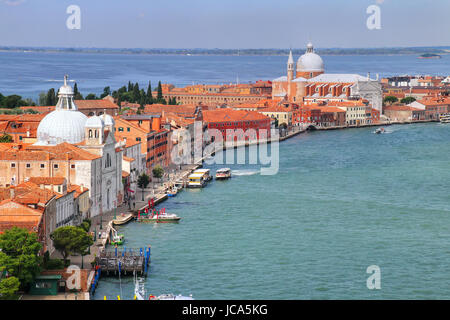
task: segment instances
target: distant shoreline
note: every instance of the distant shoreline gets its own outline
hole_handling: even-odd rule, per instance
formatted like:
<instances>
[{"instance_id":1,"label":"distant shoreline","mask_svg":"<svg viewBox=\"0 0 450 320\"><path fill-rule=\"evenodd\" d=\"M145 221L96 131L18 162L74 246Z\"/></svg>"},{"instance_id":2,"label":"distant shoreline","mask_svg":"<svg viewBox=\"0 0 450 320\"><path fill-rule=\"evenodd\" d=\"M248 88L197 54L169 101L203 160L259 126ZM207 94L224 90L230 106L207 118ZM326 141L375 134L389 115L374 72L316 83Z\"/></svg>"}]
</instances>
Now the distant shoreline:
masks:
<instances>
[{"instance_id":1,"label":"distant shoreline","mask_svg":"<svg viewBox=\"0 0 450 320\"><path fill-rule=\"evenodd\" d=\"M289 49L138 49L90 48L69 48L25 47L14 47L0 46L0 52L49 53L76 53L101 54L160 55L200 56L285 56L289 54ZM315 51L321 55L334 55L338 56L347 55L420 55L426 53L440 55L446 55L450 54L450 46L448 47L422 47L400 48L328 48L321 49L319 48ZM300 55L304 53L305 49L292 49L293 55Z\"/></svg>"}]
</instances>

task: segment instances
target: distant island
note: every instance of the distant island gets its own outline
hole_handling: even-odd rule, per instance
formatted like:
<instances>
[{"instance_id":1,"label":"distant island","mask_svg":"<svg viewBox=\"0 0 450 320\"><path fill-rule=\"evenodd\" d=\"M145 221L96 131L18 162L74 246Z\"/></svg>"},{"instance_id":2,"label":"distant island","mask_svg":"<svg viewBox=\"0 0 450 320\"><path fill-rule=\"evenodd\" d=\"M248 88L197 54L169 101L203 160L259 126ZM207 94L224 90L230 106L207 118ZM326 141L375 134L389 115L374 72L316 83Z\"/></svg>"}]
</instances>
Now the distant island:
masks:
<instances>
[{"instance_id":1,"label":"distant island","mask_svg":"<svg viewBox=\"0 0 450 320\"><path fill-rule=\"evenodd\" d=\"M150 49L146 48L77 48L55 47L24 47L0 46L0 52L40 52L63 53L89 53L112 54L138 54L161 55L184 55L188 56L197 55L228 55L232 56L265 55L279 55L286 56L290 53L288 48L279 49L275 48L245 49L226 49L214 48L212 49L198 48L189 49L155 48ZM438 55L450 53L450 46L442 46L440 47L402 47L380 48L317 48L316 52L321 55L392 55L409 54L420 55L424 53ZM300 55L304 53L304 48L291 49L294 55Z\"/></svg>"},{"instance_id":2,"label":"distant island","mask_svg":"<svg viewBox=\"0 0 450 320\"><path fill-rule=\"evenodd\" d=\"M423 54L418 57L421 59L440 59L441 57L441 56L437 54L425 53L427 54Z\"/></svg>"}]
</instances>

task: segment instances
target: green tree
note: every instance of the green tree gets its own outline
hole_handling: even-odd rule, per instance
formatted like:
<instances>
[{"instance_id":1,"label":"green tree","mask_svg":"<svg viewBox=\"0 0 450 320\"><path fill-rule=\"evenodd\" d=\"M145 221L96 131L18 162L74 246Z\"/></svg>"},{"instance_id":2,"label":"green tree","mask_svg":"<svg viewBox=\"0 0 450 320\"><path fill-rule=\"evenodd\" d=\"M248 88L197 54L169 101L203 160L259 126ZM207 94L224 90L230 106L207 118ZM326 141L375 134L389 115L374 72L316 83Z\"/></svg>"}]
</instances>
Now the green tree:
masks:
<instances>
[{"instance_id":1,"label":"green tree","mask_svg":"<svg viewBox=\"0 0 450 320\"><path fill-rule=\"evenodd\" d=\"M164 174L164 170L160 165L156 165L152 170L153 177L158 178L156 179L160 179L162 178Z\"/></svg>"},{"instance_id":2,"label":"green tree","mask_svg":"<svg viewBox=\"0 0 450 320\"><path fill-rule=\"evenodd\" d=\"M384 103L387 103L392 104L398 101L398 98L394 96L386 96L384 99Z\"/></svg>"},{"instance_id":3,"label":"green tree","mask_svg":"<svg viewBox=\"0 0 450 320\"><path fill-rule=\"evenodd\" d=\"M20 283L19 279L13 276L12 277L1 279L0 284L0 300L16 300L17 298L17 294L16 294L19 289L20 285Z\"/></svg>"},{"instance_id":4,"label":"green tree","mask_svg":"<svg viewBox=\"0 0 450 320\"><path fill-rule=\"evenodd\" d=\"M59 251L63 257L64 261L67 262L67 257L74 253L78 253L82 254L93 242L92 237L89 235L81 228L73 226L63 226L65 227L60 227L53 231L50 237L53 241L54 248Z\"/></svg>"},{"instance_id":5,"label":"green tree","mask_svg":"<svg viewBox=\"0 0 450 320\"><path fill-rule=\"evenodd\" d=\"M147 104L153 104L153 98L152 94L151 81L149 81L149 84L147 90Z\"/></svg>"},{"instance_id":6,"label":"green tree","mask_svg":"<svg viewBox=\"0 0 450 320\"><path fill-rule=\"evenodd\" d=\"M45 92L41 92L40 94L39 92L38 104L41 106L45 106L46 104L47 94Z\"/></svg>"},{"instance_id":7,"label":"green tree","mask_svg":"<svg viewBox=\"0 0 450 320\"><path fill-rule=\"evenodd\" d=\"M100 99L102 99L107 96L110 95L111 95L111 90L109 86L108 86L106 87L105 87L102 94L101 93Z\"/></svg>"},{"instance_id":8,"label":"green tree","mask_svg":"<svg viewBox=\"0 0 450 320\"><path fill-rule=\"evenodd\" d=\"M26 102L22 100L22 97L18 95L11 95L6 97L5 97L2 99L2 103L4 107L9 108L16 108L20 106L26 105Z\"/></svg>"},{"instance_id":9,"label":"green tree","mask_svg":"<svg viewBox=\"0 0 450 320\"><path fill-rule=\"evenodd\" d=\"M75 83L74 86L74 100L83 100L83 96L81 94L78 90L77 83Z\"/></svg>"},{"instance_id":10,"label":"green tree","mask_svg":"<svg viewBox=\"0 0 450 320\"><path fill-rule=\"evenodd\" d=\"M130 80L128 83L128 87L127 91L130 92L134 91L133 90L133 86L134 87L132 83L131 82Z\"/></svg>"},{"instance_id":11,"label":"green tree","mask_svg":"<svg viewBox=\"0 0 450 320\"><path fill-rule=\"evenodd\" d=\"M41 269L42 257L38 255L42 247L42 246L37 239L37 234L22 228L14 227L7 230L0 236L0 272L7 271L9 275L13 276L19 279L22 287L28 286Z\"/></svg>"},{"instance_id":12,"label":"green tree","mask_svg":"<svg viewBox=\"0 0 450 320\"><path fill-rule=\"evenodd\" d=\"M158 82L157 95L157 103L162 103L163 100L162 89L161 81Z\"/></svg>"},{"instance_id":13,"label":"green tree","mask_svg":"<svg viewBox=\"0 0 450 320\"><path fill-rule=\"evenodd\" d=\"M52 106L56 105L56 97L55 90L56 89L52 88L48 90L45 102L46 107L47 106Z\"/></svg>"},{"instance_id":14,"label":"green tree","mask_svg":"<svg viewBox=\"0 0 450 320\"><path fill-rule=\"evenodd\" d=\"M400 100L401 103L405 104L409 104L417 100L413 97L409 96L407 97L406 97Z\"/></svg>"},{"instance_id":15,"label":"green tree","mask_svg":"<svg viewBox=\"0 0 450 320\"><path fill-rule=\"evenodd\" d=\"M133 92L132 97L133 95L133 101L131 102L137 103L141 100L140 93L140 91L138 83L136 83L133 88Z\"/></svg>"},{"instance_id":16,"label":"green tree","mask_svg":"<svg viewBox=\"0 0 450 320\"><path fill-rule=\"evenodd\" d=\"M142 201L144 201L144 190L148 185L150 183L150 179L148 175L144 173L140 175L138 179L138 187L141 188L142 192Z\"/></svg>"},{"instance_id":17,"label":"green tree","mask_svg":"<svg viewBox=\"0 0 450 320\"><path fill-rule=\"evenodd\" d=\"M11 136L5 133L6 134L1 135L0 138L0 143L8 143L13 142L13 140Z\"/></svg>"},{"instance_id":18,"label":"green tree","mask_svg":"<svg viewBox=\"0 0 450 320\"><path fill-rule=\"evenodd\" d=\"M96 95L93 93L91 93L87 95L85 99L86 100L96 100L98 99Z\"/></svg>"}]
</instances>

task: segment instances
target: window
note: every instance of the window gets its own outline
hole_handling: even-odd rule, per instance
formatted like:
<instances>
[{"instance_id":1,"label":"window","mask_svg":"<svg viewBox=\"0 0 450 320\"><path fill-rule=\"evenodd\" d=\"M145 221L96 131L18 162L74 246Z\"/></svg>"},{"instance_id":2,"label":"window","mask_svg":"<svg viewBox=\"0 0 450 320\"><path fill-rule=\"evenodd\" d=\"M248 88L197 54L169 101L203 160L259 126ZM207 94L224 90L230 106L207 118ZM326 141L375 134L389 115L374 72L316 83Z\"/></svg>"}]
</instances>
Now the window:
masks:
<instances>
[{"instance_id":1,"label":"window","mask_svg":"<svg viewBox=\"0 0 450 320\"><path fill-rule=\"evenodd\" d=\"M11 163L11 168L15 168L16 166L16 164L15 163Z\"/></svg>"},{"instance_id":2,"label":"window","mask_svg":"<svg viewBox=\"0 0 450 320\"><path fill-rule=\"evenodd\" d=\"M137 136L136 141L141 141L141 139L142 138L138 137Z\"/></svg>"},{"instance_id":3,"label":"window","mask_svg":"<svg viewBox=\"0 0 450 320\"><path fill-rule=\"evenodd\" d=\"M31 168L31 164L29 163L27 163L26 166L26 168Z\"/></svg>"},{"instance_id":4,"label":"window","mask_svg":"<svg viewBox=\"0 0 450 320\"><path fill-rule=\"evenodd\" d=\"M92 130L89 130L89 138L92 138Z\"/></svg>"},{"instance_id":5,"label":"window","mask_svg":"<svg viewBox=\"0 0 450 320\"><path fill-rule=\"evenodd\" d=\"M130 127L127 127L127 132L130 132Z\"/></svg>"},{"instance_id":6,"label":"window","mask_svg":"<svg viewBox=\"0 0 450 320\"><path fill-rule=\"evenodd\" d=\"M75 164L71 164L71 169L75 169Z\"/></svg>"},{"instance_id":7,"label":"window","mask_svg":"<svg viewBox=\"0 0 450 320\"><path fill-rule=\"evenodd\" d=\"M45 164L40 164L40 168L43 169L45 168Z\"/></svg>"},{"instance_id":8,"label":"window","mask_svg":"<svg viewBox=\"0 0 450 320\"><path fill-rule=\"evenodd\" d=\"M118 130L119 132L123 132L124 131L123 127L119 127Z\"/></svg>"},{"instance_id":9,"label":"window","mask_svg":"<svg viewBox=\"0 0 450 320\"><path fill-rule=\"evenodd\" d=\"M54 169L58 169L59 167L59 165L58 164L54 164L53 167Z\"/></svg>"}]
</instances>

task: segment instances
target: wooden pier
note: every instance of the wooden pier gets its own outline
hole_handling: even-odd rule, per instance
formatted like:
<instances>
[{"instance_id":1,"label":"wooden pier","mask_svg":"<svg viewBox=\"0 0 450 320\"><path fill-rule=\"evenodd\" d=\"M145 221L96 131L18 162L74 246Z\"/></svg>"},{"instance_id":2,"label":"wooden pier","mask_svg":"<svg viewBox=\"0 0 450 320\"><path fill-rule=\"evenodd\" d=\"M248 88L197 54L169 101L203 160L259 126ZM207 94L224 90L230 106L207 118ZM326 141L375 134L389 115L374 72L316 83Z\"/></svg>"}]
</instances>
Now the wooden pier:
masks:
<instances>
[{"instance_id":1,"label":"wooden pier","mask_svg":"<svg viewBox=\"0 0 450 320\"><path fill-rule=\"evenodd\" d=\"M112 250L105 250L101 252L99 256L95 258L95 262L101 270L102 275L115 276L124 275L124 276L136 274L142 275L146 275L150 261L151 247L134 249L122 247L124 248L112 248Z\"/></svg>"}]
</instances>

